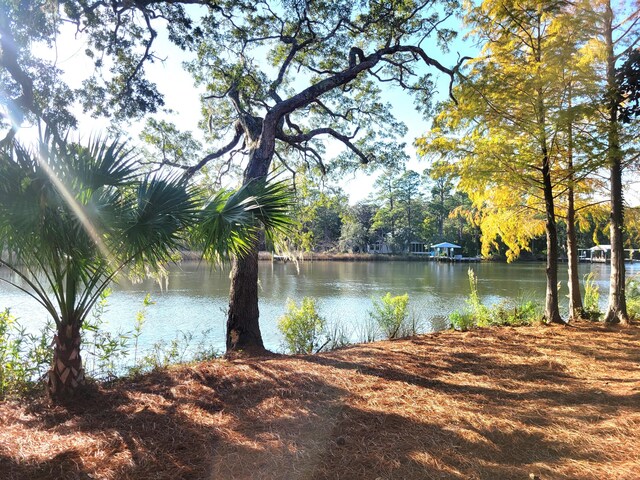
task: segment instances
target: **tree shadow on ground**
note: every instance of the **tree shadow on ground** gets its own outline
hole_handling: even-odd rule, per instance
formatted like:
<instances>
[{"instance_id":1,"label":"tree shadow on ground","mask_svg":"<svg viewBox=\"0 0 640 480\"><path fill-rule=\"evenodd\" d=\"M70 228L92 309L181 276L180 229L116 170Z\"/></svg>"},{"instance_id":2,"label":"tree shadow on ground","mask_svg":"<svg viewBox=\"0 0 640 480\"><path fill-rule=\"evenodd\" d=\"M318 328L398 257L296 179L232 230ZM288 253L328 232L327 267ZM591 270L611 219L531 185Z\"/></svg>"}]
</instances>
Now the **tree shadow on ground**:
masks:
<instances>
[{"instance_id":1,"label":"tree shadow on ground","mask_svg":"<svg viewBox=\"0 0 640 480\"><path fill-rule=\"evenodd\" d=\"M9 412L0 406L5 433L0 444L0 477L10 479L84 479L88 478L155 479L522 479L534 473L542 479L607 478L606 472L615 468L611 453L622 440L615 435L636 435L631 431L616 433L616 417L640 418L640 392L619 393L595 386L588 377L580 377L544 350L553 347L569 356L571 346L538 333L530 334L530 342L509 340L507 345L483 332L468 336L454 335L430 336L383 344L358 346L316 356L274 356L257 359L222 361L168 369L134 380L125 380L91 390L88 395L65 407L53 407L41 401L28 411ZM626 380L610 370L600 378ZM615 478L635 478L619 472ZM620 384L631 390L633 382ZM626 352L615 352L628 360Z\"/></svg>"}]
</instances>

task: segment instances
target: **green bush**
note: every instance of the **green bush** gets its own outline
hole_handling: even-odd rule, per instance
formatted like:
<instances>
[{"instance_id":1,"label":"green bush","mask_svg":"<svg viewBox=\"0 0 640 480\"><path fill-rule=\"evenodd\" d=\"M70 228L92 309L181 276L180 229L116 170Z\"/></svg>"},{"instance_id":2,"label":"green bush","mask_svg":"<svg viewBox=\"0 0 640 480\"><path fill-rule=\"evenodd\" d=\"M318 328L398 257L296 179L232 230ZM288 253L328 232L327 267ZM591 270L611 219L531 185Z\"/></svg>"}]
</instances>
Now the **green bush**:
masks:
<instances>
[{"instance_id":1,"label":"green bush","mask_svg":"<svg viewBox=\"0 0 640 480\"><path fill-rule=\"evenodd\" d=\"M484 305L480 299L477 287L477 278L471 268L468 272L469 277L470 291L469 297L466 302L467 306L463 311L455 311L449 315L449 320L452 328L463 331L476 327L503 326L519 326L530 325L541 320L542 314L539 306L533 300L505 300L493 306Z\"/></svg>"},{"instance_id":2,"label":"green bush","mask_svg":"<svg viewBox=\"0 0 640 480\"><path fill-rule=\"evenodd\" d=\"M466 331L476 326L473 315L469 314L471 313L464 312L455 311L450 314L449 319L452 328L456 330Z\"/></svg>"},{"instance_id":3,"label":"green bush","mask_svg":"<svg viewBox=\"0 0 640 480\"><path fill-rule=\"evenodd\" d=\"M636 276L627 280L627 284L625 289L626 297L627 309L629 317L633 320L640 320L640 277Z\"/></svg>"},{"instance_id":4,"label":"green bush","mask_svg":"<svg viewBox=\"0 0 640 480\"><path fill-rule=\"evenodd\" d=\"M602 313L599 306L600 293L598 285L596 284L593 272L591 272L584 276L584 289L583 314L586 319L597 320L601 317Z\"/></svg>"},{"instance_id":5,"label":"green bush","mask_svg":"<svg viewBox=\"0 0 640 480\"><path fill-rule=\"evenodd\" d=\"M325 345L321 344L322 337L326 334L326 321L317 313L317 303L316 299L309 297L304 297L299 308L294 300L289 299L286 306L287 310L284 316L281 317L278 322L278 327L284 337L284 343L287 350L292 353L297 354L299 353L306 354L317 352L322 349Z\"/></svg>"},{"instance_id":6,"label":"green bush","mask_svg":"<svg viewBox=\"0 0 640 480\"><path fill-rule=\"evenodd\" d=\"M373 310L369 313L375 321L385 337L389 339L400 338L411 334L411 326L409 322L408 307L409 296L405 293L404 295L392 297L390 292L389 292L379 300L373 299Z\"/></svg>"},{"instance_id":7,"label":"green bush","mask_svg":"<svg viewBox=\"0 0 640 480\"><path fill-rule=\"evenodd\" d=\"M504 301L489 309L490 319L489 326L521 326L530 325L542 319L542 313L535 302L530 301Z\"/></svg>"},{"instance_id":8,"label":"green bush","mask_svg":"<svg viewBox=\"0 0 640 480\"><path fill-rule=\"evenodd\" d=\"M468 268L468 275L470 287L470 292L469 297L467 300L467 304L470 309L470 313L473 317L477 326L484 327L491 325L491 314L489 308L482 303L478 294L477 281L477 277L472 269Z\"/></svg>"},{"instance_id":9,"label":"green bush","mask_svg":"<svg viewBox=\"0 0 640 480\"><path fill-rule=\"evenodd\" d=\"M38 334L28 334L8 309L0 313L0 399L10 396L21 396L34 390L40 380L46 373L50 365L52 357L52 350L49 345L49 340L52 336L53 326L49 321Z\"/></svg>"}]
</instances>

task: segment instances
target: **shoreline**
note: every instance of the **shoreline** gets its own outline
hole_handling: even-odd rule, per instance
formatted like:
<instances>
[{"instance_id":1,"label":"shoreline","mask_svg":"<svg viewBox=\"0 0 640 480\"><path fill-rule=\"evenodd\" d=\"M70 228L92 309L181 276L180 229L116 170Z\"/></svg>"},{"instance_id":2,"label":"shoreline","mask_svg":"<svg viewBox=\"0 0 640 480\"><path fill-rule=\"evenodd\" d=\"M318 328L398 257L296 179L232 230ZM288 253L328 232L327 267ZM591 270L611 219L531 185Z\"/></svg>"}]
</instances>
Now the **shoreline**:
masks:
<instances>
[{"instance_id":1,"label":"shoreline","mask_svg":"<svg viewBox=\"0 0 640 480\"><path fill-rule=\"evenodd\" d=\"M364 262L390 262L405 261L428 262L437 261L450 262L454 262L454 259L444 258L436 258L425 255L387 254L374 254L360 253L356 254L344 253L324 253L304 252L301 254L295 254L291 256L292 258L276 255L274 253L266 251L260 251L258 255L258 260L262 262L292 262L295 260L302 262L325 261ZM198 261L202 258L200 252L190 251L182 251L180 254L183 261ZM489 259L477 257L463 259L463 262L474 262L497 261L504 260L499 258ZM456 259L455 263L460 263Z\"/></svg>"},{"instance_id":2,"label":"shoreline","mask_svg":"<svg viewBox=\"0 0 640 480\"><path fill-rule=\"evenodd\" d=\"M455 263L506 263L506 257L495 256L489 257L464 257L460 259L445 257L432 257L427 255L397 254L342 253L326 253L306 252L295 254L290 256L278 255L268 251L260 251L257 258L261 262L312 262L316 261L325 262L428 262ZM515 264L522 263L545 263L547 259L541 256L528 255L511 262ZM181 261L202 261L201 253L194 251L180 251ZM558 264L567 264L567 258L558 258ZM603 264L609 265L611 262L580 262L580 263ZM639 262L638 260L629 261L625 259L625 264L631 264Z\"/></svg>"}]
</instances>

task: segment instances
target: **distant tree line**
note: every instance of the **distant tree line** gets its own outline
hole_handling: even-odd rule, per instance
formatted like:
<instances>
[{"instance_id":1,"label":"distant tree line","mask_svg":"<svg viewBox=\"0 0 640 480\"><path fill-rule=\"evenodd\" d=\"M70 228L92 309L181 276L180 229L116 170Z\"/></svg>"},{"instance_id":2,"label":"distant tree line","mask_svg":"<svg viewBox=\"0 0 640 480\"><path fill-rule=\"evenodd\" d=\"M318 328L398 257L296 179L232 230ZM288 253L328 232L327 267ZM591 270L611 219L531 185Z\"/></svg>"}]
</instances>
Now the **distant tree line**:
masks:
<instances>
[{"instance_id":1,"label":"distant tree line","mask_svg":"<svg viewBox=\"0 0 640 480\"><path fill-rule=\"evenodd\" d=\"M428 249L431 244L446 241L454 242L463 247L465 254L474 255L479 253L479 231L467 215L471 204L466 195L456 190L453 183L445 176L437 175L434 170L425 170L422 175L412 170L395 170L384 171L375 182L374 190L368 198L352 205L348 204L348 197L342 189L334 186L321 185L306 177L297 182L297 197L298 207L295 211L300 227L291 240L297 250L319 252L367 253L375 245L384 246L384 253L405 253L410 251L412 242L421 244Z\"/></svg>"},{"instance_id":2,"label":"distant tree line","mask_svg":"<svg viewBox=\"0 0 640 480\"><path fill-rule=\"evenodd\" d=\"M320 181L318 177L298 175L296 182L296 204L294 221L301 227L291 234L290 243L293 249L308 252L352 253L366 253L376 244L384 244L391 253L403 254L410 251L411 243L417 242L427 246L446 241L460 245L465 256L481 255L481 216L466 193L457 188L456 182L444 163L435 162L421 174L412 170L391 170L383 172L375 182L373 192L365 199L350 205L348 196L342 188ZM577 248L584 249L597 245L610 244L607 204L598 204L582 214L576 234ZM637 209L630 208L627 215L628 219L624 234L624 245L627 250L640 247L640 224ZM544 260L547 251L545 233L530 238L525 250L520 253L520 258L526 260ZM558 219L558 240L559 260L567 261L567 221ZM498 237L484 256L488 258L508 259L509 246Z\"/></svg>"}]
</instances>

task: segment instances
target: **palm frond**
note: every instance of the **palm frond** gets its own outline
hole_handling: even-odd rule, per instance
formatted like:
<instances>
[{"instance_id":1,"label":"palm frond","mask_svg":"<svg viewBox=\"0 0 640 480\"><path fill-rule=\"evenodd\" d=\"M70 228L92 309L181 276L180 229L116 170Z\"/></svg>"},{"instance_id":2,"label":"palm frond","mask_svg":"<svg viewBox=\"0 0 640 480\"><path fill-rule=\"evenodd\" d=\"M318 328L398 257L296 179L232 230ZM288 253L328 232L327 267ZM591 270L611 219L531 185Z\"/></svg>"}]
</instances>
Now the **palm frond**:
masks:
<instances>
[{"instance_id":1,"label":"palm frond","mask_svg":"<svg viewBox=\"0 0 640 480\"><path fill-rule=\"evenodd\" d=\"M193 223L198 207L191 198L191 192L183 181L150 176L140 179L135 168L135 156L123 143L95 138L88 147L43 141L37 152L29 151L16 143L0 152L0 247L15 259L11 266L25 286L12 283L39 301L59 323L83 321L100 292L120 269L132 262L149 262L153 265L167 260L170 252L180 244L182 231Z\"/></svg>"},{"instance_id":2,"label":"palm frond","mask_svg":"<svg viewBox=\"0 0 640 480\"><path fill-rule=\"evenodd\" d=\"M182 245L182 238L184 231L193 225L197 218L198 207L193 190L189 188L184 180L179 177L165 178L153 175L147 177L137 186L134 195L127 199L131 205L128 215L121 218L123 222L118 230L119 238L114 238L112 243L124 253L123 261L145 262L153 266L167 261L171 253Z\"/></svg>"},{"instance_id":3,"label":"palm frond","mask_svg":"<svg viewBox=\"0 0 640 480\"><path fill-rule=\"evenodd\" d=\"M259 179L251 182L236 191L223 190L213 196L202 211L200 220L194 236L198 245L202 248L205 258L216 260L226 259L231 255L242 257L250 253L257 239L257 235L261 224L265 227L267 234L271 236L287 232L292 223L289 213L292 203L292 193L286 181L275 182Z\"/></svg>"}]
</instances>

